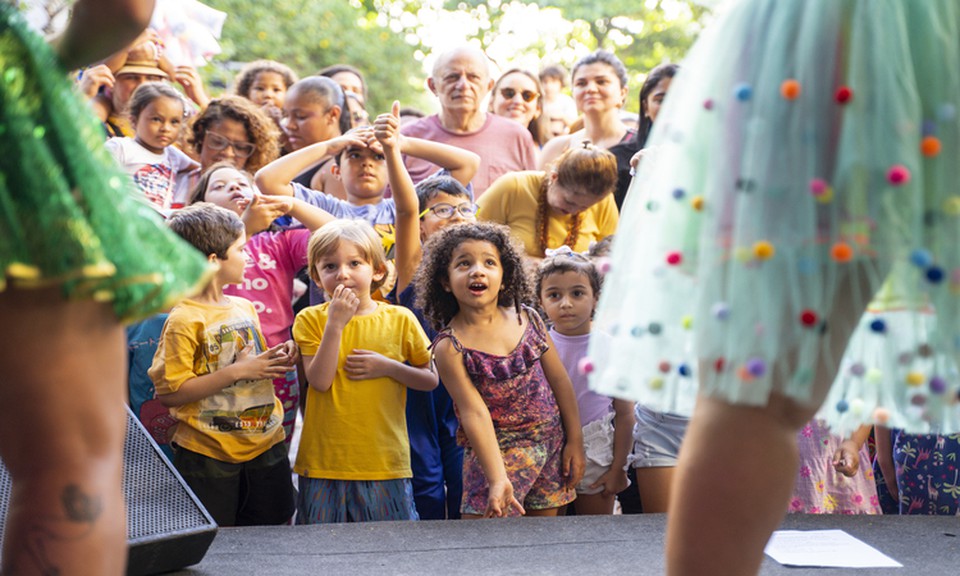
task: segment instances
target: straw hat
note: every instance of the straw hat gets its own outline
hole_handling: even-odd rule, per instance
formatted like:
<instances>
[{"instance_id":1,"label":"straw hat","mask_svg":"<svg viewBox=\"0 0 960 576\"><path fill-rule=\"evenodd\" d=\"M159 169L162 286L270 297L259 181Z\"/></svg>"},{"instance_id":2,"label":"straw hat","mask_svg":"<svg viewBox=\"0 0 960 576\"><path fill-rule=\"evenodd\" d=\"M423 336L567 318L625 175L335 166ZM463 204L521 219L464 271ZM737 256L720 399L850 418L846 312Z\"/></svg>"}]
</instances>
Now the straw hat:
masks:
<instances>
[{"instance_id":1,"label":"straw hat","mask_svg":"<svg viewBox=\"0 0 960 576\"><path fill-rule=\"evenodd\" d=\"M158 76L164 79L169 79L168 74L159 68L159 48L153 41L147 41L132 48L128 51L126 61L122 67L116 71L114 75L117 76L124 74L140 74Z\"/></svg>"}]
</instances>

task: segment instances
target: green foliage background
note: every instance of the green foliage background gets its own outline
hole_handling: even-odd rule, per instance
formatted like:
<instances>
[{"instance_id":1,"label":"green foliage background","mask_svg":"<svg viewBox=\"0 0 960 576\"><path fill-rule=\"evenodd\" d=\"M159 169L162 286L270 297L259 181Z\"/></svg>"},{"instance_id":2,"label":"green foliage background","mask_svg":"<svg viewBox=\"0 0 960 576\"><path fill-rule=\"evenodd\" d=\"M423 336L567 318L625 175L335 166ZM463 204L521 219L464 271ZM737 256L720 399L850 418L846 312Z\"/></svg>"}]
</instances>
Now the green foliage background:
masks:
<instances>
[{"instance_id":1,"label":"green foliage background","mask_svg":"<svg viewBox=\"0 0 960 576\"><path fill-rule=\"evenodd\" d=\"M207 4L228 14L221 41L223 51L214 64L201 71L212 85L213 94L232 84L233 77L242 63L263 57L286 63L303 77L333 63L350 63L365 72L369 88L368 109L372 116L387 109L394 99L429 110L435 107L433 97L425 90L423 60L430 51L429 30L420 28L414 16L426 9L465 12L477 22L476 34L463 41L475 41L486 47L500 36L500 21L509 9L525 4L536 4L541 10L556 9L573 26L563 38L547 40L533 36L515 38L524 55L556 62L554 50L559 44L582 52L600 47L614 50L631 72L631 95L637 95L644 73L663 61L680 61L709 14L703 7L686 0L607 0L600 2L561 0L535 2L488 0L204 0ZM636 111L636 98L630 97L628 109ZM569 68L574 62L560 61Z\"/></svg>"}]
</instances>

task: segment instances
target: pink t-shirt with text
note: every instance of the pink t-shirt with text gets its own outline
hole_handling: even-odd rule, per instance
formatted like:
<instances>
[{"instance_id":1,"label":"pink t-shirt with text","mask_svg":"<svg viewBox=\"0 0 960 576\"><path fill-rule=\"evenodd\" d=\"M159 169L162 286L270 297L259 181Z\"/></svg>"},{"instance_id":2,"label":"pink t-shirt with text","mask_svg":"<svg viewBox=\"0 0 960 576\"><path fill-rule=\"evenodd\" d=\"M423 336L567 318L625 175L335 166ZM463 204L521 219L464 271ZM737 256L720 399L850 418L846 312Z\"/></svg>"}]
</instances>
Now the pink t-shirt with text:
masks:
<instances>
[{"instance_id":1,"label":"pink t-shirt with text","mask_svg":"<svg viewBox=\"0 0 960 576\"><path fill-rule=\"evenodd\" d=\"M244 297L252 302L258 314L265 339L271 348L291 338L290 331L294 317L292 305L293 281L298 271L307 264L307 246L311 233L305 229L292 229L279 232L262 232L251 237L243 248L246 259L243 283L224 287L224 293Z\"/></svg>"}]
</instances>

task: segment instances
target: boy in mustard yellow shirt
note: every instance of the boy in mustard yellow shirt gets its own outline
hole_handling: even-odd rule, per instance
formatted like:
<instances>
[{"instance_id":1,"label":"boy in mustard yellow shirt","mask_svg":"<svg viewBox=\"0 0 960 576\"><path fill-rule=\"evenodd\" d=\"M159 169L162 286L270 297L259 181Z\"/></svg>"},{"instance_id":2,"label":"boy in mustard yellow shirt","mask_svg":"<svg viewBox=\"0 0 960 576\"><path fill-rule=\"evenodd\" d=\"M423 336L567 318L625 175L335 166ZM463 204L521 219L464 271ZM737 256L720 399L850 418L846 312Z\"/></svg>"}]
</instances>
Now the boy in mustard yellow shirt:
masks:
<instances>
[{"instance_id":1,"label":"boy in mustard yellow shirt","mask_svg":"<svg viewBox=\"0 0 960 576\"><path fill-rule=\"evenodd\" d=\"M172 441L175 449L174 465L220 526L284 524L290 520L295 506L282 424L283 410L271 381L283 375L295 365L298 350L291 340L267 350L256 312L250 300L223 294L223 286L242 282L245 263L243 249L246 239L243 223L236 214L208 203L199 203L175 213L169 220L170 227L220 267L214 277L200 294L177 305L167 318L149 375L155 385L158 398L179 422Z\"/></svg>"}]
</instances>

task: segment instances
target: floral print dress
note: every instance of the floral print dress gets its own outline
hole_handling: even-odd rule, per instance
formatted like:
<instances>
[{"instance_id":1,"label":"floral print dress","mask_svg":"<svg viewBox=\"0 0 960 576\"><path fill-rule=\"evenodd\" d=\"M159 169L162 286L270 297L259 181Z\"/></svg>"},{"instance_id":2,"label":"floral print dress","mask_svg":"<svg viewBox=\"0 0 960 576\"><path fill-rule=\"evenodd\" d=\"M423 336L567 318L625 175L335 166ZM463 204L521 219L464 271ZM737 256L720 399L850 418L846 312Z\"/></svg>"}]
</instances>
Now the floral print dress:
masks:
<instances>
[{"instance_id":1,"label":"floral print dress","mask_svg":"<svg viewBox=\"0 0 960 576\"><path fill-rule=\"evenodd\" d=\"M842 439L831 433L821 420L812 420L797 434L800 454L800 464L793 496L789 505L789 513L830 514L881 514L871 462L865 446L860 448L860 464L857 473L849 478L834 469L832 462L834 453L840 446Z\"/></svg>"}]
</instances>

